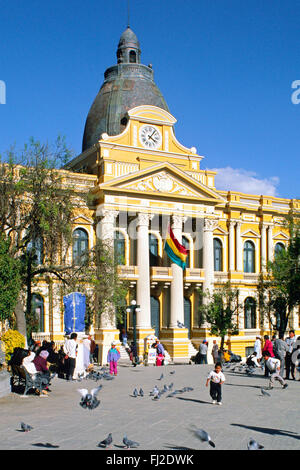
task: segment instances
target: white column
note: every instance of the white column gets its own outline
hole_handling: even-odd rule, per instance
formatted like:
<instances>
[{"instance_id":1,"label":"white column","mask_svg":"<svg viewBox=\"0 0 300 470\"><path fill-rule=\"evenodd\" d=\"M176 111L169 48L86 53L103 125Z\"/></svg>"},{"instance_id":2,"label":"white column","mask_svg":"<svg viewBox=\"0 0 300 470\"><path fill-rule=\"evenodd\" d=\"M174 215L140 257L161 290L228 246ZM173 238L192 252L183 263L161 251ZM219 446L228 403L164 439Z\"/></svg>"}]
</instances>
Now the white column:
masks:
<instances>
[{"instance_id":1,"label":"white column","mask_svg":"<svg viewBox=\"0 0 300 470\"><path fill-rule=\"evenodd\" d=\"M106 209L102 209L97 212L97 216L102 217L100 221L98 222L96 231L97 237L101 239L104 243L110 247L113 254L114 244L114 232L115 222L119 212L111 210ZM106 309L101 315L100 322L100 329L113 329L116 327L115 322L115 306L110 304Z\"/></svg>"},{"instance_id":2,"label":"white column","mask_svg":"<svg viewBox=\"0 0 300 470\"><path fill-rule=\"evenodd\" d=\"M231 221L229 223L229 271L235 271L235 258L234 254L235 248L235 231L234 226L235 228L235 222Z\"/></svg>"},{"instance_id":3,"label":"white column","mask_svg":"<svg viewBox=\"0 0 300 470\"><path fill-rule=\"evenodd\" d=\"M218 226L218 221L214 219L205 219L203 229L203 264L204 270L205 280L203 284L204 293L207 289L212 292L214 285L214 262L213 239L213 230Z\"/></svg>"},{"instance_id":4,"label":"white column","mask_svg":"<svg viewBox=\"0 0 300 470\"><path fill-rule=\"evenodd\" d=\"M170 320L170 328L177 328L177 320L184 324L184 306L183 283L183 269L175 263L171 263L173 279L170 288L171 299ZM182 223L184 222L184 218L180 216L172 216L172 229L175 237L180 244L182 241Z\"/></svg>"},{"instance_id":5,"label":"white column","mask_svg":"<svg viewBox=\"0 0 300 470\"><path fill-rule=\"evenodd\" d=\"M140 312L137 313L137 328L151 328L151 315L150 292L149 250L149 238L148 234L149 226L149 221L154 216L146 213L138 213L137 230L137 262L139 273L139 277L137 283L137 304L140 305Z\"/></svg>"},{"instance_id":6,"label":"white column","mask_svg":"<svg viewBox=\"0 0 300 470\"><path fill-rule=\"evenodd\" d=\"M273 236L273 225L269 225L268 230L268 235L267 239L268 247L268 261L273 261L274 259L274 253Z\"/></svg>"},{"instance_id":7,"label":"white column","mask_svg":"<svg viewBox=\"0 0 300 470\"><path fill-rule=\"evenodd\" d=\"M266 224L262 223L261 226L261 271L264 272L266 271L267 253L267 245L266 236L267 228Z\"/></svg>"},{"instance_id":8,"label":"white column","mask_svg":"<svg viewBox=\"0 0 300 470\"><path fill-rule=\"evenodd\" d=\"M236 262L237 266L236 267L237 271L242 272L243 270L243 249L241 235L241 227L242 223L238 221L237 220L236 227Z\"/></svg>"}]
</instances>

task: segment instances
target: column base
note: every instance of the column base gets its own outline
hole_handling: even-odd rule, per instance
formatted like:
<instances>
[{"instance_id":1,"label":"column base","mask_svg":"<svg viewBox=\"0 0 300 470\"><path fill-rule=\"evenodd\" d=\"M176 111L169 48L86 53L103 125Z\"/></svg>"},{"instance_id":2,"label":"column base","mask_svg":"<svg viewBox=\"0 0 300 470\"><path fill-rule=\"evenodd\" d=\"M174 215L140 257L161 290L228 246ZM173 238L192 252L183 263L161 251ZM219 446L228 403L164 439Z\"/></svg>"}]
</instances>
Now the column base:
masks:
<instances>
[{"instance_id":1,"label":"column base","mask_svg":"<svg viewBox=\"0 0 300 470\"><path fill-rule=\"evenodd\" d=\"M150 328L146 328L138 327L136 328L137 348L137 353L141 361L143 359L145 348L145 338L150 335L154 335L154 329ZM131 329L131 333L133 334L133 332Z\"/></svg>"},{"instance_id":2,"label":"column base","mask_svg":"<svg viewBox=\"0 0 300 470\"><path fill-rule=\"evenodd\" d=\"M107 355L113 341L115 341L119 342L119 335L120 333L118 329L112 328L111 329L107 328L102 328L100 329L95 329L94 337L95 339L96 345L97 343L99 348L98 357L98 362L102 365L107 363Z\"/></svg>"},{"instance_id":3,"label":"column base","mask_svg":"<svg viewBox=\"0 0 300 470\"><path fill-rule=\"evenodd\" d=\"M188 337L188 329L184 328L171 328L169 329L161 330L160 339L161 342L165 347L171 358L174 363L189 363L190 359L189 354L189 345L190 341Z\"/></svg>"}]
</instances>

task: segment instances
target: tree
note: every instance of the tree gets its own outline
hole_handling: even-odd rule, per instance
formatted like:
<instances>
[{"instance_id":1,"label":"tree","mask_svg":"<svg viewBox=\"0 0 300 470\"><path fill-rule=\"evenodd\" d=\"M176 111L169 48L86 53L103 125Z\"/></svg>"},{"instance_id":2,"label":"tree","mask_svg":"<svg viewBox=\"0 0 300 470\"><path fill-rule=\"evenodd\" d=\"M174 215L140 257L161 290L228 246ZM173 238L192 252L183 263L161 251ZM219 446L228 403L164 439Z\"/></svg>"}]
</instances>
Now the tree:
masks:
<instances>
[{"instance_id":1,"label":"tree","mask_svg":"<svg viewBox=\"0 0 300 470\"><path fill-rule=\"evenodd\" d=\"M32 283L35 277L47 273L51 274L61 279L63 273L67 268L65 264L66 254L71 242L73 212L78 202L78 195L74 189L65 183L65 173L58 170L70 157L70 152L67 148L64 139L59 137L53 145L42 144L31 139L21 152L17 152L14 148L10 149L0 161L0 235L5 240L9 240L9 248L8 252L11 259L18 262L21 287L15 309L15 314L19 331L26 336L26 321L24 307L23 290L26 290L26 309L28 316L31 311L31 297ZM10 317L11 313L10 309L5 309L2 313L4 319ZM79 200L84 199L85 195L80 193ZM41 249L38 257L38 244Z\"/></svg>"},{"instance_id":2,"label":"tree","mask_svg":"<svg viewBox=\"0 0 300 470\"><path fill-rule=\"evenodd\" d=\"M260 309L268 318L273 330L277 331L281 334L285 333L293 309L300 304L300 229L299 218L294 215L287 218L286 226L289 231L290 236L287 248L275 253L274 261L268 263L267 268L267 273L261 276L259 286Z\"/></svg>"},{"instance_id":3,"label":"tree","mask_svg":"<svg viewBox=\"0 0 300 470\"><path fill-rule=\"evenodd\" d=\"M19 260L11 257L9 253L9 249L10 241L4 238L4 236L0 234L0 322L8 321L10 327L13 327L13 314L18 298L21 285L21 264Z\"/></svg>"},{"instance_id":4,"label":"tree","mask_svg":"<svg viewBox=\"0 0 300 470\"><path fill-rule=\"evenodd\" d=\"M236 319L239 306L238 301L238 290L231 287L230 283L226 283L224 286L214 289L213 293L208 292L204 293L200 291L203 301L202 305L200 307L200 319L201 323L207 322L210 326L210 333L221 338L221 342L220 349L223 350L224 346L225 336L238 334L238 325Z\"/></svg>"}]
</instances>

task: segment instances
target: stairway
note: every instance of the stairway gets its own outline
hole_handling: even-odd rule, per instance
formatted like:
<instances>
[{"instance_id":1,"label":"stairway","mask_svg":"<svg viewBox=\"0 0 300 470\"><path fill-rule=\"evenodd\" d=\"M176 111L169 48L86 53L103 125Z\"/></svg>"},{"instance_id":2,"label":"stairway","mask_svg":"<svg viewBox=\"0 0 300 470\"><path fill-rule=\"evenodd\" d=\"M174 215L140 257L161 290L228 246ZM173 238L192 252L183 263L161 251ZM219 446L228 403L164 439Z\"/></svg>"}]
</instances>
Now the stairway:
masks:
<instances>
[{"instance_id":1,"label":"stairway","mask_svg":"<svg viewBox=\"0 0 300 470\"><path fill-rule=\"evenodd\" d=\"M194 347L193 343L189 340L188 347L188 354L190 359L191 357L196 355L198 352L198 350Z\"/></svg>"},{"instance_id":2,"label":"stairway","mask_svg":"<svg viewBox=\"0 0 300 470\"><path fill-rule=\"evenodd\" d=\"M121 343L120 345L119 343L118 348L120 351L120 363L125 364L131 364L130 357L129 359L129 354L127 352L125 348Z\"/></svg>"}]
</instances>

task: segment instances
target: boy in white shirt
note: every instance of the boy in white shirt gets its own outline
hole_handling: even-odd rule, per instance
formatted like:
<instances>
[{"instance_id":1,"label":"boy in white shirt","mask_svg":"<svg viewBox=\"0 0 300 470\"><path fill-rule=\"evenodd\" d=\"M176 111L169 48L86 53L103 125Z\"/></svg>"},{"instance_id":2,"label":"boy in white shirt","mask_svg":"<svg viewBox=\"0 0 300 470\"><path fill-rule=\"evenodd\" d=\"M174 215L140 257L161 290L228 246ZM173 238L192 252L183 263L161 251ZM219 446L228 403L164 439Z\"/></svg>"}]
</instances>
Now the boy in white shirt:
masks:
<instances>
[{"instance_id":1,"label":"boy in white shirt","mask_svg":"<svg viewBox=\"0 0 300 470\"><path fill-rule=\"evenodd\" d=\"M274 357L271 357L269 353L265 350L262 354L266 362L265 363L265 367L267 367L271 373L270 381L269 385L269 389L273 388L274 381L277 380L279 381L284 389L288 387L288 383L287 385L284 380L280 375L280 360Z\"/></svg>"},{"instance_id":2,"label":"boy in white shirt","mask_svg":"<svg viewBox=\"0 0 300 470\"><path fill-rule=\"evenodd\" d=\"M215 370L212 370L209 374L207 378L206 385L207 388L210 381L210 395L212 399L212 403L215 404L222 405L221 398L222 400L222 391L221 386L225 381L225 377L223 373L222 372L222 367L220 362L215 363Z\"/></svg>"}]
</instances>

